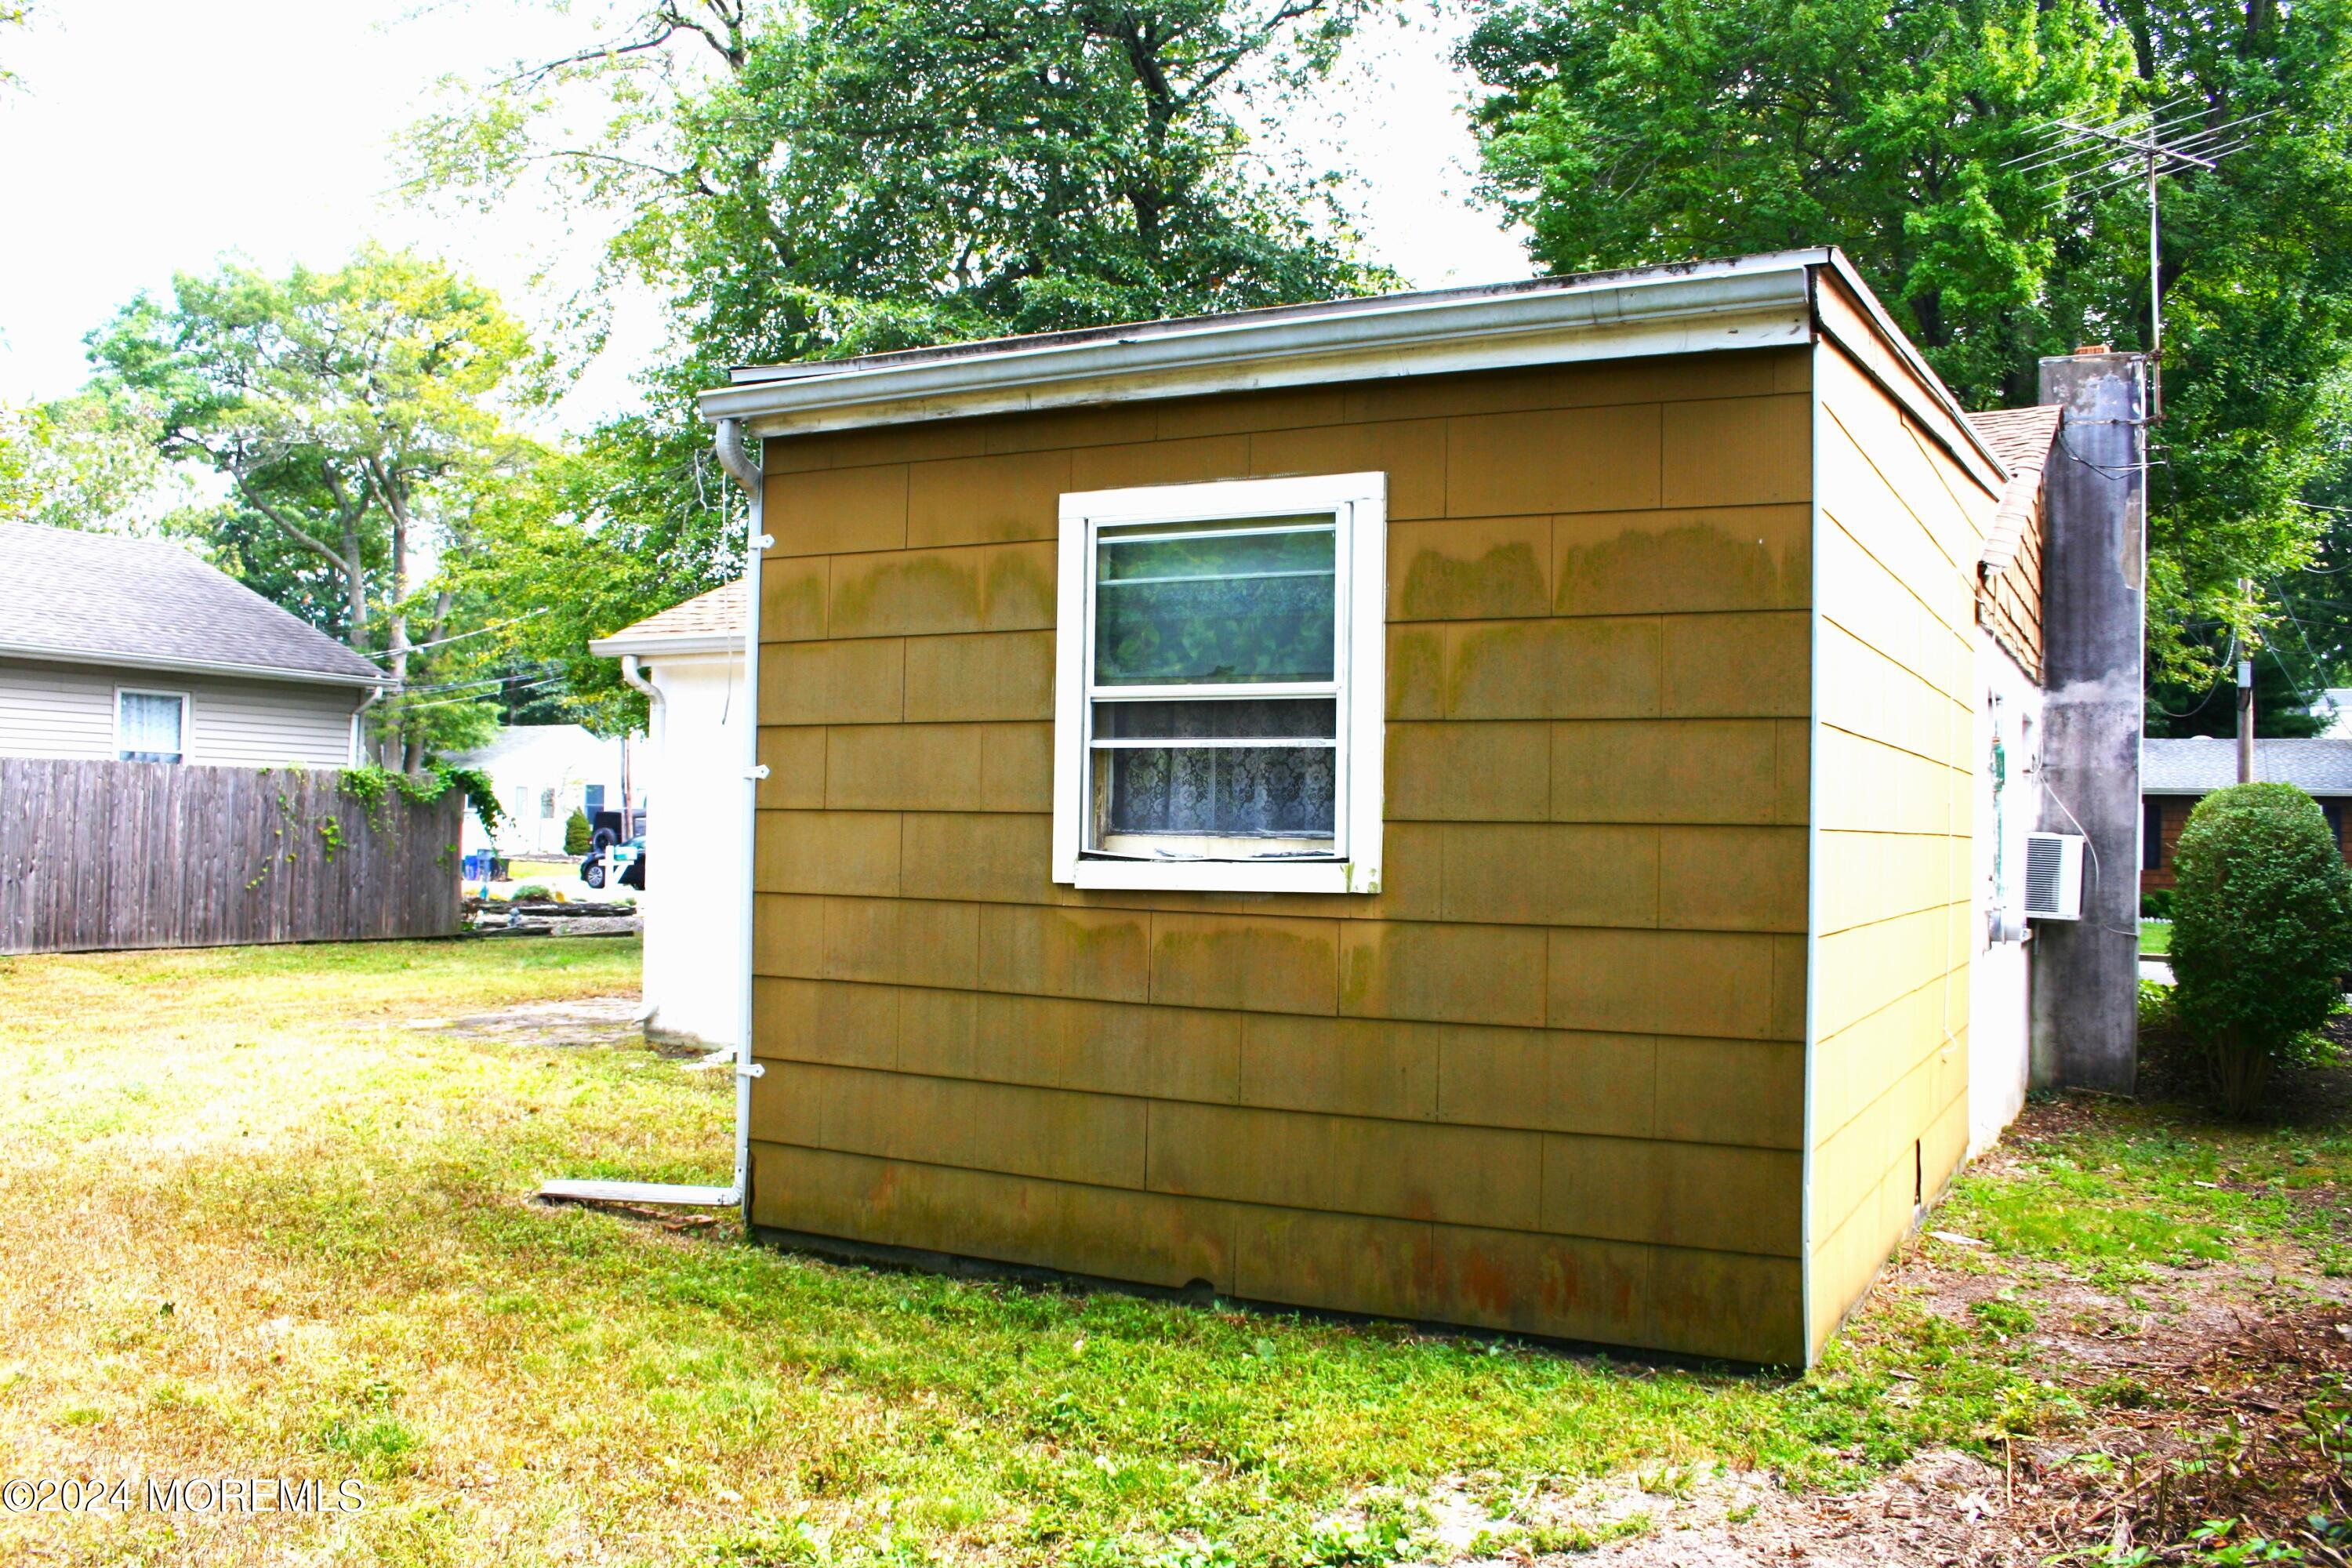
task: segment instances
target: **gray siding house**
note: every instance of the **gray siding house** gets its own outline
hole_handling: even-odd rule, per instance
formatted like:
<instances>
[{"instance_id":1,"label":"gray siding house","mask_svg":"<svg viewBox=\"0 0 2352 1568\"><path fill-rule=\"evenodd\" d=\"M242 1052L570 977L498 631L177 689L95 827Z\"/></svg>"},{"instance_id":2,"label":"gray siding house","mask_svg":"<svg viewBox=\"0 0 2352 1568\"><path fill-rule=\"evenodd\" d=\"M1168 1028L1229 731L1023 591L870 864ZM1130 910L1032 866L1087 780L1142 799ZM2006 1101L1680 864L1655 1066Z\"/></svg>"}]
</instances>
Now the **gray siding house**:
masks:
<instances>
[{"instance_id":1,"label":"gray siding house","mask_svg":"<svg viewBox=\"0 0 2352 1568\"><path fill-rule=\"evenodd\" d=\"M360 710L385 683L371 662L174 544L16 523L0 525L0 756L128 760L209 765L341 767L359 760Z\"/></svg>"}]
</instances>

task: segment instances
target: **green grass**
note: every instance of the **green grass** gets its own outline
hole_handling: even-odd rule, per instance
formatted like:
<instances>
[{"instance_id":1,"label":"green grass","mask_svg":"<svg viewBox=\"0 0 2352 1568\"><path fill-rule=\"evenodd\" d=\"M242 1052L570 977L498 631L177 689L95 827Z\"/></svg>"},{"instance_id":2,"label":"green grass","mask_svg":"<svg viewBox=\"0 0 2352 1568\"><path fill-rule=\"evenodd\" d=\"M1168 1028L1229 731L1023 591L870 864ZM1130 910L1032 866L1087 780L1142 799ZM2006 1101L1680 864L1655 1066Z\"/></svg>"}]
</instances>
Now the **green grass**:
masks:
<instances>
[{"instance_id":1,"label":"green grass","mask_svg":"<svg viewBox=\"0 0 2352 1568\"><path fill-rule=\"evenodd\" d=\"M1850 1485L1928 1445L1993 1446L2076 1408L2020 1357L2026 1306L1951 1317L1885 1290L1804 1378L1614 1358L1355 1323L839 1267L749 1244L731 1223L695 1232L523 1201L554 1174L723 1181L732 1103L726 1081L637 1048L559 1048L467 1038L407 1022L635 987L634 942L374 945L0 961L0 1446L16 1473L282 1473L368 1485L363 1515L259 1520L219 1539L215 1562L904 1563L925 1562L1293 1564L1388 1561L1429 1550L1417 1497L1462 1477L1506 1536L1575 1550L1622 1527L1524 1514L1528 1500L1593 1476L1685 1476L1712 1463L1774 1469L1794 1485ZM1965 1180L1954 1213L2003 1255L2119 1263L2198 1258L2246 1235L2317 1235L2293 1194L2352 1164L2352 1145L2178 1131L2137 1112L2005 1181ZM0 1519L0 1542L50 1541L77 1562L156 1561L152 1519ZM2261 1175L2262 1190L2192 1184Z\"/></svg>"},{"instance_id":2,"label":"green grass","mask_svg":"<svg viewBox=\"0 0 2352 1568\"><path fill-rule=\"evenodd\" d=\"M2340 1126L2274 1129L2185 1119L2166 1108L2118 1103L2101 1107L2100 1119L2077 1133L2036 1143L2030 1157L1997 1177L1963 1175L1937 1224L1979 1237L2007 1254L2092 1270L2132 1263L2192 1268L2226 1259L2249 1244L2291 1244L2314 1249L2323 1260L2339 1252L2352 1227L2352 1135Z\"/></svg>"},{"instance_id":3,"label":"green grass","mask_svg":"<svg viewBox=\"0 0 2352 1568\"><path fill-rule=\"evenodd\" d=\"M2142 919L2139 923L2140 934L2140 951L2147 954L2164 954L2168 952L2173 923L2170 920Z\"/></svg>"}]
</instances>

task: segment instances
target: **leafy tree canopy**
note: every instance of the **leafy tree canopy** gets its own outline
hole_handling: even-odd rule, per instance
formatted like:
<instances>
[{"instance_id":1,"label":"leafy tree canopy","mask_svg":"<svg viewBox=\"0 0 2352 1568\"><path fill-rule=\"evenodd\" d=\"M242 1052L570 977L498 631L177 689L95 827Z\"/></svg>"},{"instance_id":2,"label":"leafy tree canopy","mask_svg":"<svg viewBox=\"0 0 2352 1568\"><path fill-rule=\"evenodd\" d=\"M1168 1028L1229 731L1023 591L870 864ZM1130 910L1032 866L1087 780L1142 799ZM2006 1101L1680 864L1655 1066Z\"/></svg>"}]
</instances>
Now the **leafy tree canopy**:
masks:
<instances>
[{"instance_id":1,"label":"leafy tree canopy","mask_svg":"<svg viewBox=\"0 0 2352 1568\"><path fill-rule=\"evenodd\" d=\"M410 140L419 187L466 199L496 202L535 177L614 223L605 276L648 281L670 301L674 352L645 377L648 412L602 429L557 486L567 500L541 540L509 540L498 572L514 592L536 562L562 613L535 624L517 653L569 660L598 721L625 721L635 700L582 643L737 574L731 502L689 398L735 363L805 358L1345 295L1393 281L1360 261L1323 177L1282 166L1255 150L1244 124L1254 104L1323 71L1374 0L1166 0L1150 5L1032 0L656 0L604 13L603 34L572 54L456 93Z\"/></svg>"},{"instance_id":2,"label":"leafy tree canopy","mask_svg":"<svg viewBox=\"0 0 2352 1568\"><path fill-rule=\"evenodd\" d=\"M149 531L162 528L172 510L194 503L194 489L161 456L153 414L135 400L89 393L52 403L0 408L0 520L103 531Z\"/></svg>"},{"instance_id":3,"label":"leafy tree canopy","mask_svg":"<svg viewBox=\"0 0 2352 1568\"><path fill-rule=\"evenodd\" d=\"M435 750L481 737L482 722L428 679L446 661L432 651L458 632L459 587L442 563L462 559L483 518L501 513L537 493L524 481L547 454L508 426L507 416L545 395L544 363L520 324L488 289L436 262L369 246L332 272L298 268L279 279L235 263L208 277L177 276L170 301L142 295L90 337L98 393L145 409L163 457L213 471L228 484L232 504L190 527L257 585L363 652L379 653L404 691L378 708L389 759L414 769Z\"/></svg>"},{"instance_id":4,"label":"leafy tree canopy","mask_svg":"<svg viewBox=\"0 0 2352 1568\"><path fill-rule=\"evenodd\" d=\"M2195 0L1486 0L1461 56L1486 88L1476 115L1488 184L1530 228L1536 258L1560 271L1828 243L1843 246L1961 398L1978 405L2033 401L2036 357L2092 342L2145 348L2148 335L2145 195L2019 164L2048 121L2157 105L2184 131L2269 114L2218 171L2164 182L2165 423L2158 428L2149 580L2152 675L2201 691L2224 665L2232 638L2259 638L2268 613L2236 581L2274 583L2310 559L2317 529L2299 500L2345 461L2347 375L2352 369L2352 56L2345 0L2221 5Z\"/></svg>"}]
</instances>

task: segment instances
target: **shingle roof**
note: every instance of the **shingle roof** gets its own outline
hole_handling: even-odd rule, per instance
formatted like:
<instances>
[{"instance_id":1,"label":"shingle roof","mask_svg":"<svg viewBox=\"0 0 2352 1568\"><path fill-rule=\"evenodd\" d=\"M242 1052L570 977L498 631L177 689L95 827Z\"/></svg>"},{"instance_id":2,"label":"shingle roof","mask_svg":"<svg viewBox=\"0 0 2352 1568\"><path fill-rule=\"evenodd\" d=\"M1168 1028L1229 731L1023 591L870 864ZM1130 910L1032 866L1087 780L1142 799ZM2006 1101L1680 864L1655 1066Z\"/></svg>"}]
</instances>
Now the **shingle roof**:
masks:
<instances>
[{"instance_id":1,"label":"shingle roof","mask_svg":"<svg viewBox=\"0 0 2352 1568\"><path fill-rule=\"evenodd\" d=\"M2200 737L2144 740L2140 784L2145 795L2202 795L2237 783L2236 742L2231 739ZM2257 779L2291 783L2314 795L2352 795L2352 740L2310 739L2257 739L2254 773Z\"/></svg>"},{"instance_id":2,"label":"shingle roof","mask_svg":"<svg viewBox=\"0 0 2352 1568\"><path fill-rule=\"evenodd\" d=\"M2063 407L2055 404L1969 413L1967 416L1969 425L2013 473L2024 468L2038 471L2044 466Z\"/></svg>"},{"instance_id":3,"label":"shingle roof","mask_svg":"<svg viewBox=\"0 0 2352 1568\"><path fill-rule=\"evenodd\" d=\"M2040 514L2042 473L2063 412L2061 405L2045 405L2020 408L1969 413L1969 424L2000 459L2011 473L1981 548L1979 563L1988 573L1998 575L2013 563L2028 530Z\"/></svg>"},{"instance_id":4,"label":"shingle roof","mask_svg":"<svg viewBox=\"0 0 2352 1568\"><path fill-rule=\"evenodd\" d=\"M590 643L590 652L601 655L649 652L662 646L674 649L688 643L711 647L729 639L740 640L746 630L745 602L740 580L725 584Z\"/></svg>"},{"instance_id":5,"label":"shingle roof","mask_svg":"<svg viewBox=\"0 0 2352 1568\"><path fill-rule=\"evenodd\" d=\"M22 523L0 522L0 652L89 663L114 659L145 668L225 669L357 685L380 681L383 676L370 661L185 551L169 542Z\"/></svg>"}]
</instances>

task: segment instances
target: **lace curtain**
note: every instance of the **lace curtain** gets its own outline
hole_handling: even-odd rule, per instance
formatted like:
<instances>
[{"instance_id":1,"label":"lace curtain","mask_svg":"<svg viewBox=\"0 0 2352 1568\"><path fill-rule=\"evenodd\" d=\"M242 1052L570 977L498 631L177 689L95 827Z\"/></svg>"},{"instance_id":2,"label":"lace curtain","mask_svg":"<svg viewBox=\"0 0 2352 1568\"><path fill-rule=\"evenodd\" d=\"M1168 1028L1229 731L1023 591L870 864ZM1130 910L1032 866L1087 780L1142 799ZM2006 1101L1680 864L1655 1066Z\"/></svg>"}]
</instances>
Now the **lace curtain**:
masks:
<instances>
[{"instance_id":1,"label":"lace curtain","mask_svg":"<svg viewBox=\"0 0 2352 1568\"><path fill-rule=\"evenodd\" d=\"M1328 837L1335 823L1335 752L1330 747L1268 747L1124 749L1111 752L1109 829L1114 832L1249 837Z\"/></svg>"}]
</instances>

